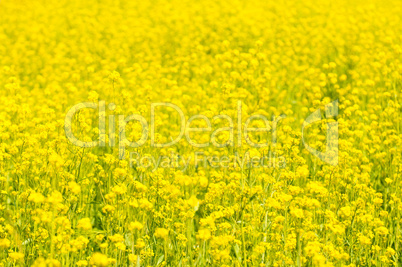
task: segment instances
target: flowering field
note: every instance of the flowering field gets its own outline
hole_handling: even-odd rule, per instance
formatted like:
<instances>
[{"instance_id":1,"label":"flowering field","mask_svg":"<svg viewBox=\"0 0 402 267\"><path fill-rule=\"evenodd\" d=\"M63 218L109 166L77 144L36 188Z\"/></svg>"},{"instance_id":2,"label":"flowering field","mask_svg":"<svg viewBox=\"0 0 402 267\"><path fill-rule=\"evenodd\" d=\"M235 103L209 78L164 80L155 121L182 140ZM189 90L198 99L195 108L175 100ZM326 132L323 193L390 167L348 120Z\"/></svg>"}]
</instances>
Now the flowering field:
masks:
<instances>
[{"instance_id":1,"label":"flowering field","mask_svg":"<svg viewBox=\"0 0 402 267\"><path fill-rule=\"evenodd\" d=\"M0 266L402 266L402 107L402 2L398 0L301 1L227 0L155 0L151 1L99 0L0 0Z\"/></svg>"}]
</instances>

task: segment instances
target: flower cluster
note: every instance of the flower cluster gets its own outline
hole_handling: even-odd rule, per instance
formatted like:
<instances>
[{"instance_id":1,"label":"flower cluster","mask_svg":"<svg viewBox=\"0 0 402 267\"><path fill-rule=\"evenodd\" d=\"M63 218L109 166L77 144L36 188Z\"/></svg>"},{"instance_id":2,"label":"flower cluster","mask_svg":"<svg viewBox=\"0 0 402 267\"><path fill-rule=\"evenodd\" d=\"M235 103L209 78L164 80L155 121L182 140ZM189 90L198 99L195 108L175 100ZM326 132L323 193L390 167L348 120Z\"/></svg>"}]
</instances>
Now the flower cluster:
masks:
<instances>
[{"instance_id":1,"label":"flower cluster","mask_svg":"<svg viewBox=\"0 0 402 267\"><path fill-rule=\"evenodd\" d=\"M0 266L350 266L401 266L402 188L402 34L402 2L397 0L279 1L160 0L156 1L61 0L13 1L2 0L0 4ZM140 147L127 147L125 153L148 159L165 156L174 163L200 152L209 158L228 158L228 166L215 168L212 161L201 165L190 159L185 170L171 163L168 168L136 164L119 155L120 116L134 114L150 119L151 103L176 104L188 118L199 114L210 120L214 129L222 129L214 137L221 146L194 147L183 139L168 147L152 147L150 138ZM180 134L180 119L175 109L158 107L155 118L155 143L168 143ZM336 122L339 128L337 165L328 164L308 153L302 140L315 150L326 152L328 125ZM77 103L106 101L106 110L80 109L74 116L69 127L76 138L85 142L96 141L105 146L81 147L70 142L65 131L65 115ZM262 157L273 153L285 159L286 164L255 168L248 164L237 164L238 155L246 154ZM301 132L303 121L316 109L325 115L325 107L337 99L339 104L339 115L309 125ZM126 138L133 142L141 139L143 129L138 121L132 120L126 124ZM242 129L246 126L276 128L276 132L255 131L241 137L231 135L227 128ZM199 144L207 142L211 135L195 131L188 134ZM279 123L246 119L259 113L268 118L282 116ZM190 122L192 128L206 128L205 120L200 116ZM240 100L242 117L229 124L225 117L236 118ZM99 111L105 116L106 131L100 128ZM255 148L250 143L267 145Z\"/></svg>"}]
</instances>

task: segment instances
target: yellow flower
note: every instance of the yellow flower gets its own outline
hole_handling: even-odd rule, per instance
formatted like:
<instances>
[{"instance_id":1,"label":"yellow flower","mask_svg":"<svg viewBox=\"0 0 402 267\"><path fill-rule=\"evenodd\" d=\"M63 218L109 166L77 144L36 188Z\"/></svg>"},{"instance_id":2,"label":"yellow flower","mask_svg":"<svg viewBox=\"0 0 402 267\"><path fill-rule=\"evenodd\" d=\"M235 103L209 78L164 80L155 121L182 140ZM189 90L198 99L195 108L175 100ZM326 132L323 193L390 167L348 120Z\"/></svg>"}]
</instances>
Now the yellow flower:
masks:
<instances>
[{"instance_id":1,"label":"yellow flower","mask_svg":"<svg viewBox=\"0 0 402 267\"><path fill-rule=\"evenodd\" d=\"M126 193L127 189L124 185L118 185L112 188L112 192L113 192L118 195L122 195L122 194Z\"/></svg>"},{"instance_id":2,"label":"yellow flower","mask_svg":"<svg viewBox=\"0 0 402 267\"><path fill-rule=\"evenodd\" d=\"M69 189L70 189L72 193L77 194L79 194L81 192L81 188L77 183L73 182L69 182Z\"/></svg>"},{"instance_id":3,"label":"yellow flower","mask_svg":"<svg viewBox=\"0 0 402 267\"><path fill-rule=\"evenodd\" d=\"M393 248L389 247L387 247L386 252L387 256L390 257L396 254L396 252Z\"/></svg>"},{"instance_id":4,"label":"yellow flower","mask_svg":"<svg viewBox=\"0 0 402 267\"><path fill-rule=\"evenodd\" d=\"M96 240L100 242L103 240L104 236L105 235L99 234L97 235L96 236Z\"/></svg>"},{"instance_id":5,"label":"yellow flower","mask_svg":"<svg viewBox=\"0 0 402 267\"><path fill-rule=\"evenodd\" d=\"M301 1L222 1L160 0L156 6L150 1L60 1L0 1L0 256L0 266L101 266L194 265L195 256L199 265L230 266L344 266L399 265L398 227L402 222L402 89L401 0Z\"/></svg>"},{"instance_id":6,"label":"yellow flower","mask_svg":"<svg viewBox=\"0 0 402 267\"><path fill-rule=\"evenodd\" d=\"M81 260L77 262L76 265L79 266L88 266L88 262L85 260Z\"/></svg>"},{"instance_id":7,"label":"yellow flower","mask_svg":"<svg viewBox=\"0 0 402 267\"><path fill-rule=\"evenodd\" d=\"M110 240L115 243L122 242L124 241L124 237L120 234L116 234L114 235L109 237L109 241Z\"/></svg>"},{"instance_id":8,"label":"yellow flower","mask_svg":"<svg viewBox=\"0 0 402 267\"><path fill-rule=\"evenodd\" d=\"M144 227L143 226L140 222L136 221L135 222L131 222L128 227L130 231L139 230L140 230Z\"/></svg>"},{"instance_id":9,"label":"yellow flower","mask_svg":"<svg viewBox=\"0 0 402 267\"><path fill-rule=\"evenodd\" d=\"M34 193L31 193L28 199L30 201L36 203L43 203L45 201L45 197L40 193L32 192Z\"/></svg>"},{"instance_id":10,"label":"yellow flower","mask_svg":"<svg viewBox=\"0 0 402 267\"><path fill-rule=\"evenodd\" d=\"M375 229L376 233L380 234L378 235L384 235L382 236L388 235L389 231L386 227L379 227Z\"/></svg>"},{"instance_id":11,"label":"yellow flower","mask_svg":"<svg viewBox=\"0 0 402 267\"><path fill-rule=\"evenodd\" d=\"M0 248L6 249L10 247L10 240L6 239L8 238L2 238L4 239L0 239Z\"/></svg>"},{"instance_id":12,"label":"yellow flower","mask_svg":"<svg viewBox=\"0 0 402 267\"><path fill-rule=\"evenodd\" d=\"M82 218L84 219L80 219L77 224L77 228L80 229L84 229L82 230L88 231L92 229L92 226L90 218Z\"/></svg>"},{"instance_id":13,"label":"yellow flower","mask_svg":"<svg viewBox=\"0 0 402 267\"><path fill-rule=\"evenodd\" d=\"M362 245L370 245L371 243L371 242L370 238L367 237L363 235L360 235L359 238L359 243Z\"/></svg>"},{"instance_id":14,"label":"yellow flower","mask_svg":"<svg viewBox=\"0 0 402 267\"><path fill-rule=\"evenodd\" d=\"M290 213L293 217L298 218L302 218L304 217L304 213L302 209L294 208L292 209L291 209Z\"/></svg>"},{"instance_id":15,"label":"yellow flower","mask_svg":"<svg viewBox=\"0 0 402 267\"><path fill-rule=\"evenodd\" d=\"M195 197L194 195L190 197L187 201L188 205L193 208L194 208L198 207L199 203L199 201L196 197L196 195Z\"/></svg>"},{"instance_id":16,"label":"yellow flower","mask_svg":"<svg viewBox=\"0 0 402 267\"><path fill-rule=\"evenodd\" d=\"M320 243L316 241L311 241L313 242L308 242L305 247L305 251L307 256L310 257L317 255L321 250L321 245Z\"/></svg>"},{"instance_id":17,"label":"yellow flower","mask_svg":"<svg viewBox=\"0 0 402 267\"><path fill-rule=\"evenodd\" d=\"M348 207L343 207L340 209L340 213L341 217L343 217L347 218L351 216L352 212L350 206L346 206Z\"/></svg>"},{"instance_id":18,"label":"yellow flower","mask_svg":"<svg viewBox=\"0 0 402 267\"><path fill-rule=\"evenodd\" d=\"M120 74L116 71L112 71L114 72L111 72L109 76L109 80L112 82L115 82L119 80L120 78Z\"/></svg>"},{"instance_id":19,"label":"yellow flower","mask_svg":"<svg viewBox=\"0 0 402 267\"><path fill-rule=\"evenodd\" d=\"M102 212L105 213L113 213L115 209L116 208L110 205L105 205L107 206L103 207Z\"/></svg>"},{"instance_id":20,"label":"yellow flower","mask_svg":"<svg viewBox=\"0 0 402 267\"><path fill-rule=\"evenodd\" d=\"M99 267L108 266L109 264L109 260L107 256L103 254L99 253L94 253L91 258L90 261L90 265L93 265Z\"/></svg>"},{"instance_id":21,"label":"yellow flower","mask_svg":"<svg viewBox=\"0 0 402 267\"><path fill-rule=\"evenodd\" d=\"M58 204L62 202L63 201L63 197L61 193L57 191L53 191L47 199L47 202L55 204Z\"/></svg>"},{"instance_id":22,"label":"yellow flower","mask_svg":"<svg viewBox=\"0 0 402 267\"><path fill-rule=\"evenodd\" d=\"M136 245L135 243L135 248L141 249L144 248L146 244L145 243L143 239L139 238L137 241Z\"/></svg>"},{"instance_id":23,"label":"yellow flower","mask_svg":"<svg viewBox=\"0 0 402 267\"><path fill-rule=\"evenodd\" d=\"M154 235L155 237L163 239L167 239L169 232L167 229L163 228L156 228Z\"/></svg>"},{"instance_id":24,"label":"yellow flower","mask_svg":"<svg viewBox=\"0 0 402 267\"><path fill-rule=\"evenodd\" d=\"M24 254L23 253L15 252L11 252L13 253L9 253L9 256L12 260L17 261L22 260L24 258Z\"/></svg>"},{"instance_id":25,"label":"yellow flower","mask_svg":"<svg viewBox=\"0 0 402 267\"><path fill-rule=\"evenodd\" d=\"M124 251L126 248L126 246L122 243L117 243L116 246L119 250Z\"/></svg>"},{"instance_id":26,"label":"yellow flower","mask_svg":"<svg viewBox=\"0 0 402 267\"><path fill-rule=\"evenodd\" d=\"M129 261L133 263L136 263L139 259L140 257L137 255L133 254L129 254L128 258L129 256Z\"/></svg>"},{"instance_id":27,"label":"yellow flower","mask_svg":"<svg viewBox=\"0 0 402 267\"><path fill-rule=\"evenodd\" d=\"M206 229L200 229L198 232L197 236L196 236L197 238L202 240L203 241L209 240L211 238L211 234L210 230Z\"/></svg>"},{"instance_id":28,"label":"yellow flower","mask_svg":"<svg viewBox=\"0 0 402 267\"><path fill-rule=\"evenodd\" d=\"M48 259L46 260L40 257L41 258L36 259L32 266L35 267L60 267L61 265L59 261L55 259Z\"/></svg>"}]
</instances>

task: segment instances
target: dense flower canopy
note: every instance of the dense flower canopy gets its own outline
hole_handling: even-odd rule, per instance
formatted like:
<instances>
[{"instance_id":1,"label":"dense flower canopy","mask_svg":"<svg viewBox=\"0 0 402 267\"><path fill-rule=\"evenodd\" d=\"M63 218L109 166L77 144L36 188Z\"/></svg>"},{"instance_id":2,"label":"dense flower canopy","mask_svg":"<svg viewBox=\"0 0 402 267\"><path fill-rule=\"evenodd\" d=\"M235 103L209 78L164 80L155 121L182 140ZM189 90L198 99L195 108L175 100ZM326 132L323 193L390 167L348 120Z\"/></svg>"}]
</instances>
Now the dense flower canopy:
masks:
<instances>
[{"instance_id":1,"label":"dense flower canopy","mask_svg":"<svg viewBox=\"0 0 402 267\"><path fill-rule=\"evenodd\" d=\"M152 1L70 0L0 1L0 266L393 266L401 266L402 164L402 79L402 2L397 0L302 1L226 0L158 0ZM315 157L310 150L326 151L331 125L337 125L336 163ZM210 132L185 132L181 139L166 148L153 145L170 142L180 135L183 118L191 128L211 128ZM79 109L66 126L66 113L78 103L92 103L94 108ZM153 137L145 131L141 120L123 121L132 113L154 126ZM317 110L322 119L302 129L306 118ZM70 141L72 133L79 140L103 145L81 147ZM250 157L267 157L271 164L252 164ZM323 116L337 103L337 116ZM151 107L156 103L171 103L156 108L153 120ZM269 130L246 133L247 126ZM247 120L254 115L262 115L270 120ZM128 144L143 139L138 147ZM120 139L124 123L126 138ZM216 158L225 160L224 164L213 162Z\"/></svg>"}]
</instances>

